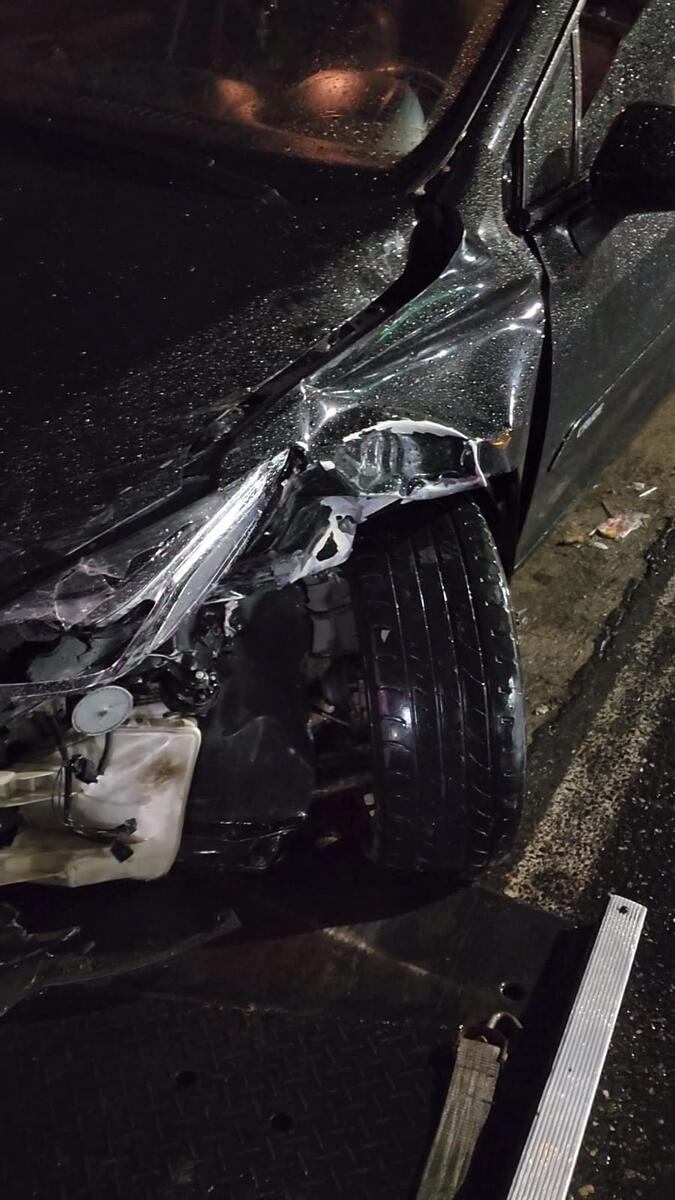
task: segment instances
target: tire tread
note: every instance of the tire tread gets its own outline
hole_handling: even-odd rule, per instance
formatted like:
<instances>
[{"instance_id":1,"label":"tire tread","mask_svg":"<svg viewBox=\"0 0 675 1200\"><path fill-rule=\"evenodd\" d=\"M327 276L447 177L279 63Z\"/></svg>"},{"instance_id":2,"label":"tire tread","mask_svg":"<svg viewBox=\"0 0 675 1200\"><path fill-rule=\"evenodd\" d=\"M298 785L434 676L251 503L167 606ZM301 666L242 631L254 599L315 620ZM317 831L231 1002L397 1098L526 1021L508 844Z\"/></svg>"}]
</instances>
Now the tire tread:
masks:
<instances>
[{"instance_id":1,"label":"tire tread","mask_svg":"<svg viewBox=\"0 0 675 1200\"><path fill-rule=\"evenodd\" d=\"M384 865L403 870L441 870L471 875L506 853L515 835L524 786L524 718L517 641L505 574L486 518L476 500L465 495L425 525L409 518L381 529L377 543L372 536L359 547L349 567L355 615L362 645L373 740L375 803L372 856Z\"/></svg>"}]
</instances>

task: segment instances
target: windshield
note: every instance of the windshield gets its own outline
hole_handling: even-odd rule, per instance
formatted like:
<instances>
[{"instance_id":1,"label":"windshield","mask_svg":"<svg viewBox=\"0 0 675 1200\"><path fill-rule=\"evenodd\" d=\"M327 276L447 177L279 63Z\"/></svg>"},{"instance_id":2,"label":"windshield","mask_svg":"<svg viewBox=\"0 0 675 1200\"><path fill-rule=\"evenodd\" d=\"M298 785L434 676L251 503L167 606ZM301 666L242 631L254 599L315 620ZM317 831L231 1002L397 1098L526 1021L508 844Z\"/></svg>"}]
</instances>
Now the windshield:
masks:
<instances>
[{"instance_id":1,"label":"windshield","mask_svg":"<svg viewBox=\"0 0 675 1200\"><path fill-rule=\"evenodd\" d=\"M459 94L479 60L509 0L249 0L0 0L0 102L72 110L126 127L163 128L174 133L317 160L387 168L414 150Z\"/></svg>"}]
</instances>

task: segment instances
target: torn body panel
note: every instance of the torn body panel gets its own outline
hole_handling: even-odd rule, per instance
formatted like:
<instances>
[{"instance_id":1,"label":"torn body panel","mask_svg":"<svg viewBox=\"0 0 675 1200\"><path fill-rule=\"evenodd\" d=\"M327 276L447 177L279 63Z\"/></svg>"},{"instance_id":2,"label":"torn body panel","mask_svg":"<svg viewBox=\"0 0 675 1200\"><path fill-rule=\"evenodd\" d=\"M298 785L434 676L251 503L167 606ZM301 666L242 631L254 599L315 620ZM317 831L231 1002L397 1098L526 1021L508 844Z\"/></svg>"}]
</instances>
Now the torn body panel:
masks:
<instances>
[{"instance_id":1,"label":"torn body panel","mask_svg":"<svg viewBox=\"0 0 675 1200\"><path fill-rule=\"evenodd\" d=\"M54 632L86 627L90 634L136 617L134 633L110 665L82 674L1 684L0 690L29 698L105 685L139 666L149 653L169 640L178 627L203 600L214 583L242 553L282 485L289 458L281 454L257 468L237 484L214 495L180 515L179 519L142 535L140 546L134 538L129 545L99 562L89 560L40 589L32 606L18 600L2 614L7 625L46 620ZM79 597L74 591L84 578L87 587Z\"/></svg>"},{"instance_id":2,"label":"torn body panel","mask_svg":"<svg viewBox=\"0 0 675 1200\"><path fill-rule=\"evenodd\" d=\"M403 497L415 475L428 476L427 483L443 474L443 458L437 443L429 456L429 436L447 435L449 473L458 475L452 439L464 442L476 451L482 442L504 445L528 425L543 340L545 316L540 269L529 248L503 224L491 231L490 242L465 234L442 275L350 347L300 383L299 387L262 412L245 443L234 442L223 462L224 477L260 455L263 448L276 450L289 443L301 445L310 459L336 467L347 485L362 493L390 491Z\"/></svg>"}]
</instances>

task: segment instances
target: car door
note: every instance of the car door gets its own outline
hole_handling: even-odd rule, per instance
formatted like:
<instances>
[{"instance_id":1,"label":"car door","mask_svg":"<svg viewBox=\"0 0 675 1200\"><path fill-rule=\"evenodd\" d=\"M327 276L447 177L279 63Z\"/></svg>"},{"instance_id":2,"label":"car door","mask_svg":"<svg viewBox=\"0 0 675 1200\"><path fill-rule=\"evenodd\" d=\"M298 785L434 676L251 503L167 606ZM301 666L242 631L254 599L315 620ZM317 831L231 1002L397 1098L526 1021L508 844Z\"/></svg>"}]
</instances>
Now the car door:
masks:
<instances>
[{"instance_id":1,"label":"car door","mask_svg":"<svg viewBox=\"0 0 675 1200\"><path fill-rule=\"evenodd\" d=\"M589 171L614 119L635 101L675 105L675 28L671 0L622 0L602 4L589 0L574 12L525 119L521 137L522 228L546 270L550 325L548 410L532 433L537 460L533 495L521 537L518 557L523 557L603 463L617 451L630 430L644 420L650 406L673 385L675 358L675 212L641 212L626 216L611 228L589 232L576 220Z\"/></svg>"}]
</instances>

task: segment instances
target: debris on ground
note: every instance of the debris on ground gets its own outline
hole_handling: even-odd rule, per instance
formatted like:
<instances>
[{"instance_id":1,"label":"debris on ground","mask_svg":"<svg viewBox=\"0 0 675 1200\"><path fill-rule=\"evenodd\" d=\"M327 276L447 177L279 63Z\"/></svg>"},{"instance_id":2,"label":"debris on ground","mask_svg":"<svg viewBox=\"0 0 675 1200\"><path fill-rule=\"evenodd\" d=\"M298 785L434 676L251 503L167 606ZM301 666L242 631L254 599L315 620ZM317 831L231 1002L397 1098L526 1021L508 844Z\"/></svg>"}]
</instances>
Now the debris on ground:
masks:
<instances>
[{"instance_id":1,"label":"debris on ground","mask_svg":"<svg viewBox=\"0 0 675 1200\"><path fill-rule=\"evenodd\" d=\"M588 531L578 526L573 526L563 534L558 543L559 545L568 546L577 546L582 545L588 542L590 536Z\"/></svg>"},{"instance_id":2,"label":"debris on ground","mask_svg":"<svg viewBox=\"0 0 675 1200\"><path fill-rule=\"evenodd\" d=\"M642 528L650 518L650 514L642 512L627 512L610 517L599 525L593 532L603 538L611 540L624 539L636 530Z\"/></svg>"},{"instance_id":3,"label":"debris on ground","mask_svg":"<svg viewBox=\"0 0 675 1200\"><path fill-rule=\"evenodd\" d=\"M591 1184L587 1184L581 1186L578 1190L577 1194L582 1200L586 1200L586 1198L592 1197L595 1193L595 1187Z\"/></svg>"},{"instance_id":4,"label":"debris on ground","mask_svg":"<svg viewBox=\"0 0 675 1200\"><path fill-rule=\"evenodd\" d=\"M644 482L634 482L632 486L634 491L638 494L639 498L644 498L652 494L658 490L657 485L653 485L648 488Z\"/></svg>"},{"instance_id":5,"label":"debris on ground","mask_svg":"<svg viewBox=\"0 0 675 1200\"><path fill-rule=\"evenodd\" d=\"M575 524L569 527L558 540L557 544L563 546L581 546L590 544L598 548L607 549L606 543L598 539L615 540L623 539L636 530L642 528L650 518L650 513L641 512L613 513L604 500L601 502L606 514L606 519L590 530L579 524ZM639 492L640 498L650 495L657 490L656 485L647 489L643 483L634 483L634 489L644 489Z\"/></svg>"}]
</instances>

